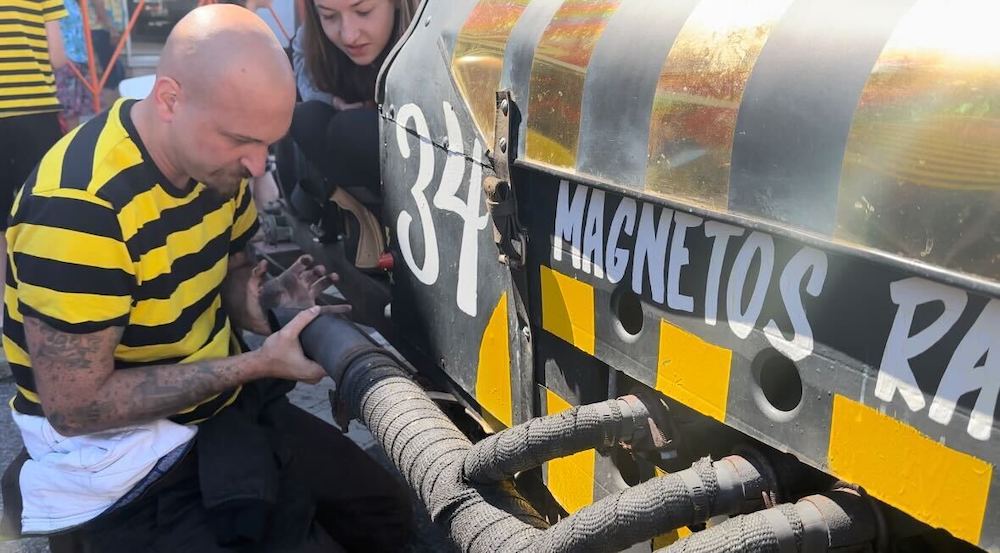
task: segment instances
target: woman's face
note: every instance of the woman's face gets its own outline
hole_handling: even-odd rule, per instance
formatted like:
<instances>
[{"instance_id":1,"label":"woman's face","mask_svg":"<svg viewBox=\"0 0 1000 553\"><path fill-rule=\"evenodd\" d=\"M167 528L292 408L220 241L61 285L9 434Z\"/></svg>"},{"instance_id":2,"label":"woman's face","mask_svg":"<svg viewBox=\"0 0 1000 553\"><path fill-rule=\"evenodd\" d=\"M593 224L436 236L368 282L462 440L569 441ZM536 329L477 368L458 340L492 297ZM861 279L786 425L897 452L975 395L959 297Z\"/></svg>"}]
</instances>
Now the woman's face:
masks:
<instances>
[{"instance_id":1,"label":"woman's face","mask_svg":"<svg viewBox=\"0 0 1000 553\"><path fill-rule=\"evenodd\" d=\"M396 0L314 0L323 31L330 41L350 58L353 63L364 66L373 63L389 42L393 31L395 16Z\"/></svg>"}]
</instances>

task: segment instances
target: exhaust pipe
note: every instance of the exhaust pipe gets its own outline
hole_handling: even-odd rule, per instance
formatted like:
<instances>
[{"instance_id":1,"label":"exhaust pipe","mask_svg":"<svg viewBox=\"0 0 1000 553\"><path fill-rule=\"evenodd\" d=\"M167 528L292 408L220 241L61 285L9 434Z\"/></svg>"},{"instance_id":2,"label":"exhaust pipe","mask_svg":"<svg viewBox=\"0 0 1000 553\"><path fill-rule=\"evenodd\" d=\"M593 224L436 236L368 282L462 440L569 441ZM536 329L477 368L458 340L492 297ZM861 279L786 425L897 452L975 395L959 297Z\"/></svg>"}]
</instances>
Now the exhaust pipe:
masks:
<instances>
[{"instance_id":1,"label":"exhaust pipe","mask_svg":"<svg viewBox=\"0 0 1000 553\"><path fill-rule=\"evenodd\" d=\"M335 382L339 404L366 426L428 510L433 521L443 526L462 553L496 553L519 552L558 553L619 550L683 526L701 523L714 516L749 513L675 543L670 552L730 551L723 545L733 539L747 543L764 529L785 542L826 535L830 545L874 539L871 507L855 492L839 491L833 496L811 496L795 504L754 512L767 506L775 487L769 467L758 466L762 461L732 455L714 463L706 457L683 471L649 480L591 504L551 526L514 487L510 477L517 471L531 469L552 458L595 447L664 439L645 404L633 396L576 408L568 413L530 420L473 445L391 355L345 319L329 315L317 317L299 335L305 354L322 366ZM273 328L279 328L296 316L297 310L277 309L269 313ZM787 551L755 547L736 551Z\"/></svg>"}]
</instances>

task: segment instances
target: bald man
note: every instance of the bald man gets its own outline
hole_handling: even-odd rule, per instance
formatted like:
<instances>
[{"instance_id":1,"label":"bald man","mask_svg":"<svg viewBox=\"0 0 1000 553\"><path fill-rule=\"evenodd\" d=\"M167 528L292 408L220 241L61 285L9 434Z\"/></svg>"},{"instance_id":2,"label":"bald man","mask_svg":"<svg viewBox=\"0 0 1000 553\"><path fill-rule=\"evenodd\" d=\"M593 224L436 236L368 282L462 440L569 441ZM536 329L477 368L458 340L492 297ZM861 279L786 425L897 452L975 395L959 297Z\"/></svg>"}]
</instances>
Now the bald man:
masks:
<instances>
[{"instance_id":1,"label":"bald man","mask_svg":"<svg viewBox=\"0 0 1000 553\"><path fill-rule=\"evenodd\" d=\"M18 386L11 410L27 449L5 474L5 523L15 532L49 534L53 553L68 551L289 551L334 550L333 539L352 550L394 550L406 539L410 523L409 498L396 481L336 430L290 405L283 395L296 381L317 382L325 372L302 354L299 331L321 313L314 300L334 276L303 257L277 279L265 280L265 264L253 265L244 250L258 223L246 178L263 174L268 145L282 137L289 127L295 98L294 79L288 59L268 27L254 14L237 6L217 5L196 9L177 24L164 47L152 95L141 101L121 101L62 139L46 154L16 200L7 236L12 257L5 300L4 347ZM288 326L273 335L263 312L276 304L305 308ZM260 349L242 354L236 344L238 328L268 336Z\"/></svg>"}]
</instances>

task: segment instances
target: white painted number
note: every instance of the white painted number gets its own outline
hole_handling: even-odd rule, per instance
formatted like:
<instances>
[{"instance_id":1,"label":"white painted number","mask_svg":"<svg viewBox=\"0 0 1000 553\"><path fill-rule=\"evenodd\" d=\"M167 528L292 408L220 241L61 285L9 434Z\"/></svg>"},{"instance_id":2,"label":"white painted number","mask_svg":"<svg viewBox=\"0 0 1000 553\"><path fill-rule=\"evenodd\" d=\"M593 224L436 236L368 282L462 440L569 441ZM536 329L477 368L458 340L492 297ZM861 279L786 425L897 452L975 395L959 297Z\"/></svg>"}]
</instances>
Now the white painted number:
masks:
<instances>
[{"instance_id":1,"label":"white painted number","mask_svg":"<svg viewBox=\"0 0 1000 553\"><path fill-rule=\"evenodd\" d=\"M462 220L463 227L458 266L456 302L460 310L474 318L477 314L478 286L478 233L487 227L488 214L481 212L481 196L482 167L479 162L484 149L478 139L474 140L470 175L465 199L459 198L459 191L464 180L467 161L461 127L452 106L446 101L442 106L446 123L448 143L447 157L438 188L433 197L433 206L443 212L455 214ZM425 253L423 266L417 263L413 254L409 234L409 226L414 218L405 210L401 210L397 222L397 232L405 262L420 282L429 285L435 284L439 275L440 255L434 222L425 192L430 184L434 173L434 149L424 114L416 104L407 104L400 109L397 130L397 142L404 160L411 156L405 127L410 119L414 120L420 143L418 176L411 190L421 220Z\"/></svg>"}]
</instances>

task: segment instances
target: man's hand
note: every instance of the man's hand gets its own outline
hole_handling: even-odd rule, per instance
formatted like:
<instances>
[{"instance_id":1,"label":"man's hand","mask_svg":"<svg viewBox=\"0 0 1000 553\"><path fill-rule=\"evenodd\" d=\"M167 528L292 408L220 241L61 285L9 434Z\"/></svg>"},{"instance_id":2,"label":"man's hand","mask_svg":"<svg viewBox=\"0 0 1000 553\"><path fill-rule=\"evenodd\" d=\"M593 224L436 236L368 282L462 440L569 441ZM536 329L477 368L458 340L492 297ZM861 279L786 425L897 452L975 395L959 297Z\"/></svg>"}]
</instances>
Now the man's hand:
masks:
<instances>
[{"instance_id":1,"label":"man's hand","mask_svg":"<svg viewBox=\"0 0 1000 553\"><path fill-rule=\"evenodd\" d=\"M262 260L252 269L246 282L245 295L242 307L243 313L239 321L243 328L261 335L269 335L271 330L266 315L267 310L277 307L304 309L316 305L316 300L324 290L340 278L334 273L327 273L324 265L314 265L312 256L303 255L290 267L276 278L265 280L267 273L267 262ZM349 305L325 306L323 313L343 313L351 310Z\"/></svg>"},{"instance_id":2,"label":"man's hand","mask_svg":"<svg viewBox=\"0 0 1000 553\"><path fill-rule=\"evenodd\" d=\"M314 306L299 313L280 330L270 335L261 346L260 351L274 368L274 377L314 384L327 374L320 365L308 359L301 348L299 336L304 328L323 312L329 313L332 306L324 307Z\"/></svg>"},{"instance_id":3,"label":"man's hand","mask_svg":"<svg viewBox=\"0 0 1000 553\"><path fill-rule=\"evenodd\" d=\"M296 262L275 279L264 282L263 278L267 270L267 261L262 259L252 271L247 293L255 294L264 310L275 307L306 308L316 305L316 300L325 289L340 279L336 273L327 273L323 265L315 265L312 257L308 255L301 255Z\"/></svg>"}]
</instances>

